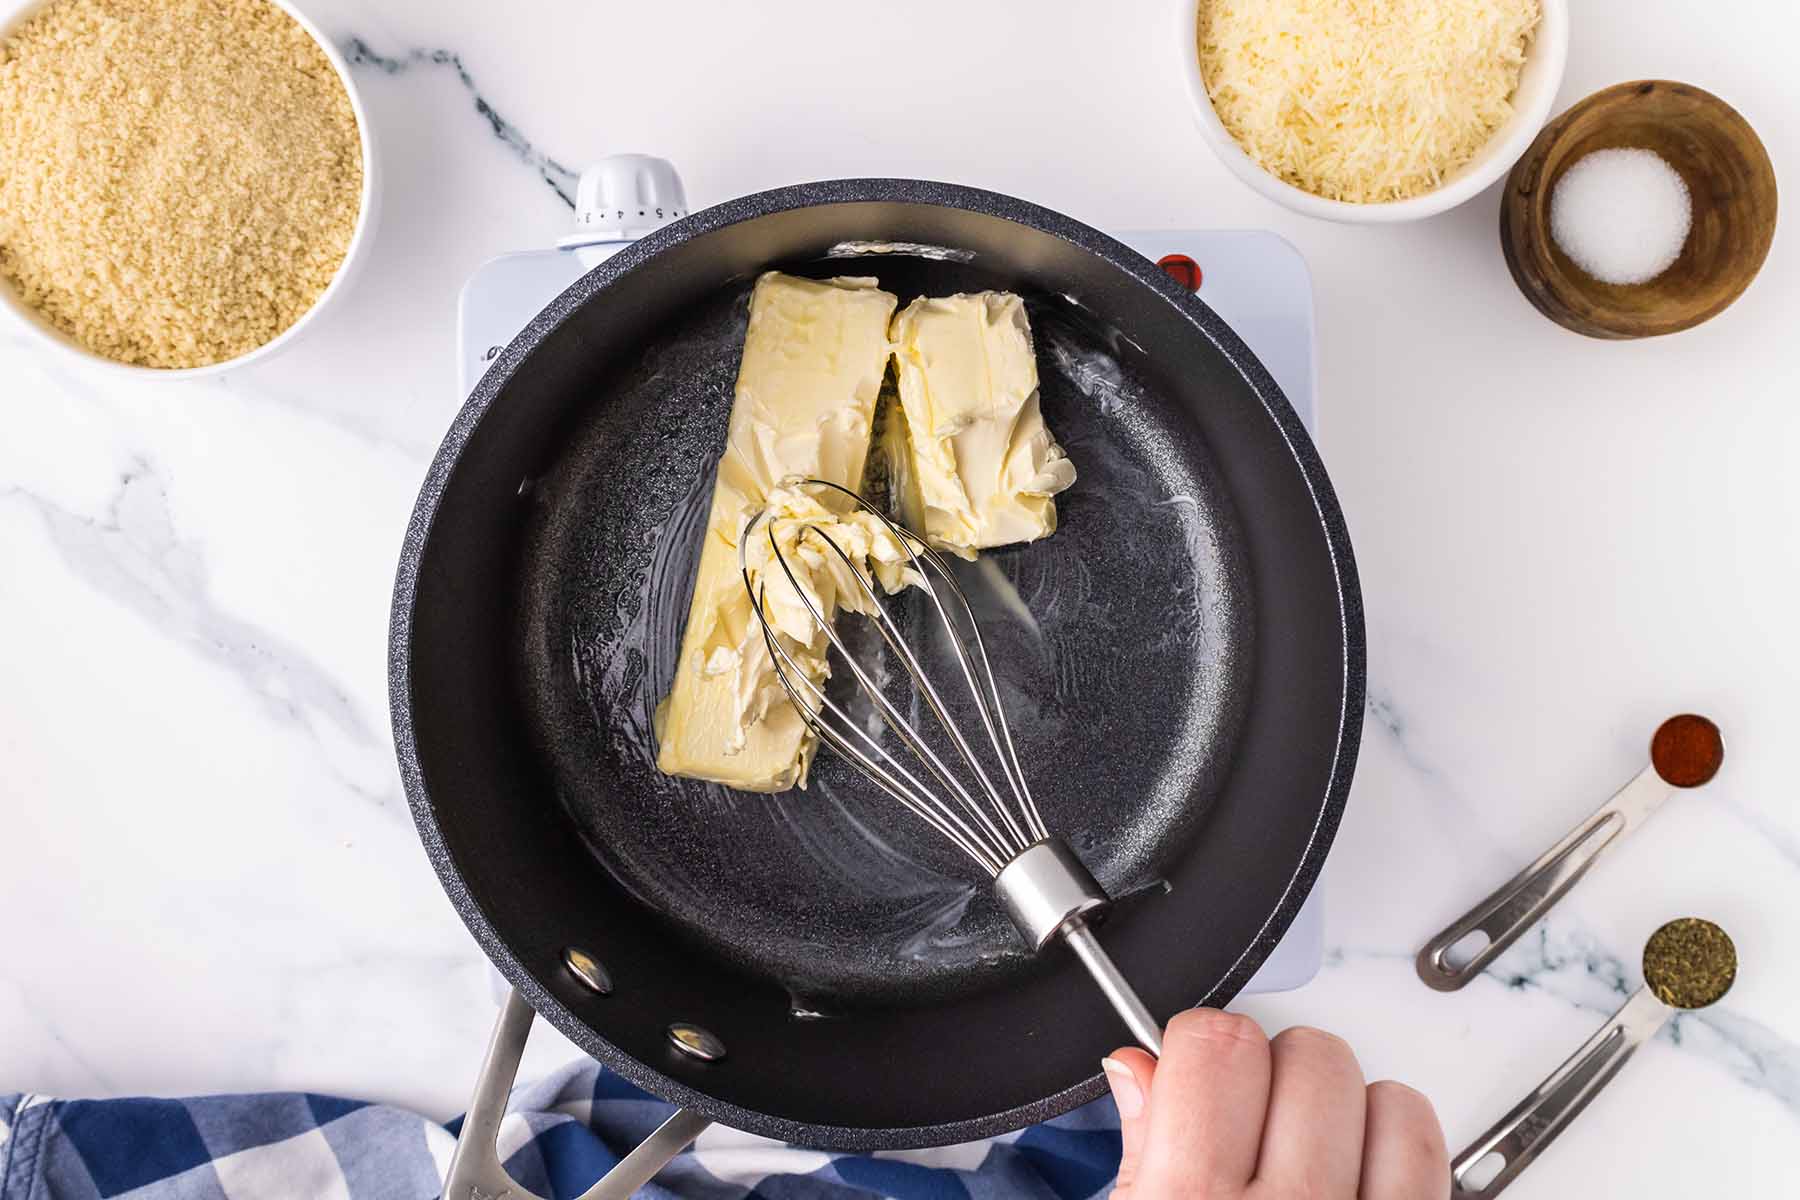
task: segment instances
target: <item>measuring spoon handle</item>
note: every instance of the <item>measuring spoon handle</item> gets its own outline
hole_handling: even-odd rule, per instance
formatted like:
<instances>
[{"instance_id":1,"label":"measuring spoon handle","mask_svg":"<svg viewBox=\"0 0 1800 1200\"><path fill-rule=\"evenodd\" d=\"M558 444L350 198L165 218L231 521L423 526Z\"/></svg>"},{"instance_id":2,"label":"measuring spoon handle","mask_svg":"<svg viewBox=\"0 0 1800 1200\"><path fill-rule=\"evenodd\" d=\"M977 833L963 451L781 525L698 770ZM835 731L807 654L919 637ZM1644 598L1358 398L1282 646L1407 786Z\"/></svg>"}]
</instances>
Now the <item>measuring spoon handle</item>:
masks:
<instances>
[{"instance_id":1,"label":"measuring spoon handle","mask_svg":"<svg viewBox=\"0 0 1800 1200\"><path fill-rule=\"evenodd\" d=\"M1525 1169L1592 1100L1642 1044L1654 1036L1673 1012L1646 987L1638 990L1599 1031L1504 1117L1452 1160L1452 1200L1493 1200ZM1496 1153L1503 1161L1498 1171L1476 1184L1469 1182L1477 1164Z\"/></svg>"},{"instance_id":2,"label":"measuring spoon handle","mask_svg":"<svg viewBox=\"0 0 1800 1200\"><path fill-rule=\"evenodd\" d=\"M1674 790L1649 765L1601 807L1524 870L1481 901L1425 944L1416 958L1416 971L1423 982L1438 991L1456 991L1477 976L1527 929L1545 915L1585 874L1602 852L1654 812ZM1449 951L1471 934L1484 934L1487 942L1465 960L1452 963Z\"/></svg>"}]
</instances>

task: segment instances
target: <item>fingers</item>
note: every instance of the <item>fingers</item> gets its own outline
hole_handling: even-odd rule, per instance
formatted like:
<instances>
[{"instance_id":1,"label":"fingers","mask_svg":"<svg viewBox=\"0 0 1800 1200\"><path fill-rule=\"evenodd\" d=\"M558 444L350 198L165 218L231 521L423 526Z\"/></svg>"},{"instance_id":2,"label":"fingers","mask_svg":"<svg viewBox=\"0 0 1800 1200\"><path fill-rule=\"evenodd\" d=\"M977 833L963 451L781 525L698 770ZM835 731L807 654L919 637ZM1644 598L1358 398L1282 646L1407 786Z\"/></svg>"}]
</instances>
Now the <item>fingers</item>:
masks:
<instances>
[{"instance_id":1,"label":"fingers","mask_svg":"<svg viewBox=\"0 0 1800 1200\"><path fill-rule=\"evenodd\" d=\"M1357 1200L1365 1131L1365 1087L1361 1069L1350 1047L1339 1037L1308 1027L1293 1027L1279 1034L1270 1045L1272 1072L1266 1122L1255 1177L1255 1191L1271 1197L1303 1196L1320 1200Z\"/></svg>"},{"instance_id":2,"label":"fingers","mask_svg":"<svg viewBox=\"0 0 1800 1200\"><path fill-rule=\"evenodd\" d=\"M1166 1028L1163 1054L1155 1070L1145 1117L1146 1135L1133 1182L1134 1193L1147 1197L1205 1196L1212 1200L1240 1195L1247 1187L1256 1164L1270 1087L1270 1044L1259 1027L1247 1017L1198 1008L1176 1016Z\"/></svg>"},{"instance_id":3,"label":"fingers","mask_svg":"<svg viewBox=\"0 0 1800 1200\"><path fill-rule=\"evenodd\" d=\"M1119 1112L1123 1147L1121 1162L1114 1188L1114 1200L1126 1200L1130 1195L1148 1130L1146 1111L1157 1060L1137 1047L1117 1051L1101 1062Z\"/></svg>"},{"instance_id":4,"label":"fingers","mask_svg":"<svg viewBox=\"0 0 1800 1200\"><path fill-rule=\"evenodd\" d=\"M1443 1132L1431 1103L1416 1090L1391 1080L1369 1085L1366 1095L1366 1129L1361 1168L1361 1200L1445 1200L1450 1190L1449 1162Z\"/></svg>"},{"instance_id":5,"label":"fingers","mask_svg":"<svg viewBox=\"0 0 1800 1200\"><path fill-rule=\"evenodd\" d=\"M1292 1028L1270 1042L1251 1019L1212 1010L1193 1010L1175 1017L1166 1030L1161 1062L1134 1047L1117 1051L1102 1063L1120 1113L1123 1155L1113 1200L1165 1200L1176 1196L1226 1200L1246 1196L1282 1200L1297 1196L1327 1200L1449 1200L1449 1161L1442 1131L1431 1105L1419 1092L1389 1080L1365 1087L1361 1069L1348 1045L1331 1035L1305 1027Z\"/></svg>"}]
</instances>

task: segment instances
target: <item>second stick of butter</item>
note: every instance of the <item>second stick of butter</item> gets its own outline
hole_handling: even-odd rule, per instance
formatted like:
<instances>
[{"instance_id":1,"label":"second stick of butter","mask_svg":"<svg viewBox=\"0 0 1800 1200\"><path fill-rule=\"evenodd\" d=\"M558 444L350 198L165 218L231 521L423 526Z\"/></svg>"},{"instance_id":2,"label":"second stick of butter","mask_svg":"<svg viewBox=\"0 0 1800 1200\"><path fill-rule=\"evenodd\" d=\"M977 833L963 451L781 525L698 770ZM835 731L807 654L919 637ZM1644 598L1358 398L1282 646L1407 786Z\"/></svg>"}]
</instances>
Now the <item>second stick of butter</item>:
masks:
<instances>
[{"instance_id":1,"label":"second stick of butter","mask_svg":"<svg viewBox=\"0 0 1800 1200\"><path fill-rule=\"evenodd\" d=\"M1054 495L1074 483L1075 470L1047 428L1040 411L1037 367L1025 307L1019 296L1001 291L914 300L894 320L892 333L900 404L888 417L883 438L893 492L908 525L936 547L973 560L978 549L1041 539L1057 528Z\"/></svg>"}]
</instances>

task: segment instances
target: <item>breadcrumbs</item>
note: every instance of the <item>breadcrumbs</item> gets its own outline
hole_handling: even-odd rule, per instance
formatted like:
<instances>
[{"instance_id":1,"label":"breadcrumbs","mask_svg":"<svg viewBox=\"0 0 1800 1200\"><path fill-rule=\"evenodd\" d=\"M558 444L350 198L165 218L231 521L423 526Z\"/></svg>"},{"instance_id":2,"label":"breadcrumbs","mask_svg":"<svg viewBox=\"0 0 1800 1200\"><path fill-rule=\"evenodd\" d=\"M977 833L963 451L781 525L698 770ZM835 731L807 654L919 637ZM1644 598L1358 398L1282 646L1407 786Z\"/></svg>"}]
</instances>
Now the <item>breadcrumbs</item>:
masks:
<instances>
[{"instance_id":1,"label":"breadcrumbs","mask_svg":"<svg viewBox=\"0 0 1800 1200\"><path fill-rule=\"evenodd\" d=\"M275 338L314 305L344 259L359 214L363 168L356 118L343 85L321 48L298 23L268 0L54 0L0 46L0 274L51 323L97 354L123 362L162 368L196 367L239 356Z\"/></svg>"}]
</instances>

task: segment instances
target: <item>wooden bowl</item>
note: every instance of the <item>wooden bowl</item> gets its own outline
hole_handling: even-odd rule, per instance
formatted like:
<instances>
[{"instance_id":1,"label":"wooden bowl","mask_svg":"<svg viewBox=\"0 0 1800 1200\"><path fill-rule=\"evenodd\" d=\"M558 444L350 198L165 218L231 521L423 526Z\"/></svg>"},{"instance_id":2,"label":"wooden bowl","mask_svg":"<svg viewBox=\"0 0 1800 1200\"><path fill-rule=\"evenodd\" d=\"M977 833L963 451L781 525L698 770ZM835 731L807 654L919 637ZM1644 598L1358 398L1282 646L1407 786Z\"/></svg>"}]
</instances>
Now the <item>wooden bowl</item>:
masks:
<instances>
[{"instance_id":1,"label":"wooden bowl","mask_svg":"<svg viewBox=\"0 0 1800 1200\"><path fill-rule=\"evenodd\" d=\"M1768 155L1750 125L1723 100L1697 87L1662 79L1618 84L1587 97L1545 127L1509 174L1501 207L1500 232L1505 259L1520 290L1545 316L1578 333L1599 338L1628 339L1671 333L1697 325L1723 310L1745 290L1760 268L1772 243L1777 211L1776 180ZM1667 270L1644 284L1608 285L1583 272L1555 243L1550 232L1550 201L1555 186L1567 168L1593 150L1622 147L1648 148L1660 155L1685 180L1692 202L1692 227L1678 258Z\"/></svg>"}]
</instances>

